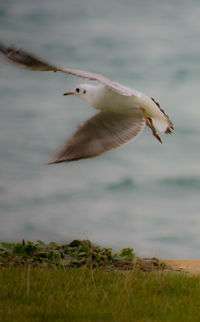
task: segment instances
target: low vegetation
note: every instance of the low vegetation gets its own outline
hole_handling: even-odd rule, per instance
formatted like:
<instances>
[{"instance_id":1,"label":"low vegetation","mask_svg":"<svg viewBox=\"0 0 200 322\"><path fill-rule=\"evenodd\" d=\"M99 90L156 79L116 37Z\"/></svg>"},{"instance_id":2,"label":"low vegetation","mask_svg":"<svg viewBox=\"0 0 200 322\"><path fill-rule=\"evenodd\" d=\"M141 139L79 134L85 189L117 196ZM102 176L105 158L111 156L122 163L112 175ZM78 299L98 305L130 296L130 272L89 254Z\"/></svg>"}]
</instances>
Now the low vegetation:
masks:
<instances>
[{"instance_id":1,"label":"low vegetation","mask_svg":"<svg viewBox=\"0 0 200 322\"><path fill-rule=\"evenodd\" d=\"M0 267L23 266L61 268L77 268L83 266L93 268L104 268L108 270L116 269L125 270L137 270L148 271L164 269L168 267L156 258L138 258L132 248L126 248L117 253L113 253L111 248L105 248L95 245L90 240L75 240L68 244L61 244L53 242L46 244L41 241L33 242L9 243L2 242L0 249Z\"/></svg>"}]
</instances>

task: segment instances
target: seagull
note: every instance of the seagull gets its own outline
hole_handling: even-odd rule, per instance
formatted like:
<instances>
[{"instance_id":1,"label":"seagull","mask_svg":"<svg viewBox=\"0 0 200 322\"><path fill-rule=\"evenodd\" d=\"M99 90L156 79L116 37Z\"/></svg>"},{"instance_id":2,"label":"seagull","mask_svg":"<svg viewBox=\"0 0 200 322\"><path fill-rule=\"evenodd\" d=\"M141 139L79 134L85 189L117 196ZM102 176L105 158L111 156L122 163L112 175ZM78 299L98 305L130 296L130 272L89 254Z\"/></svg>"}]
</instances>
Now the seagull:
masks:
<instances>
[{"instance_id":1,"label":"seagull","mask_svg":"<svg viewBox=\"0 0 200 322\"><path fill-rule=\"evenodd\" d=\"M35 71L47 71L60 72L72 75L92 81L98 82L98 85L86 84L81 84L77 86L71 91L64 93L65 96L73 95L85 101L91 106L99 112L80 125L76 131L48 164L53 164L95 157L105 152L118 147L137 137L146 125L150 128L154 137L162 144L162 141L156 130L167 134L171 134L174 127L173 123L155 99L141 92L112 81L108 78L100 74L82 70L67 68L65 69L49 63L26 51L15 47L7 47L0 42L0 54L11 63L23 68Z\"/></svg>"}]
</instances>

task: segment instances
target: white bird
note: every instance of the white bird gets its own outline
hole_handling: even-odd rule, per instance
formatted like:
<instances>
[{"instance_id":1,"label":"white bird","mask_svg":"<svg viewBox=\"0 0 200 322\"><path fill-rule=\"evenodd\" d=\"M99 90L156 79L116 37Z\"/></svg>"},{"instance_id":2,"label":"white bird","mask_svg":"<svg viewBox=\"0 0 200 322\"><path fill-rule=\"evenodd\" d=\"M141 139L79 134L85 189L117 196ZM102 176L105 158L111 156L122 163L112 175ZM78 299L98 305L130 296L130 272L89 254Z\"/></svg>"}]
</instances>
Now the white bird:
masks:
<instances>
[{"instance_id":1,"label":"white bird","mask_svg":"<svg viewBox=\"0 0 200 322\"><path fill-rule=\"evenodd\" d=\"M64 146L48 164L58 163L94 157L112 149L116 148L135 138L143 129L145 124L150 127L154 136L162 143L161 139L157 133L156 129L167 134L171 134L174 127L172 122L154 99L145 94L112 81L103 75L75 69L64 69L51 64L23 50L12 47L7 47L0 43L0 53L10 62L24 68L36 71L47 71L62 72L101 83L97 86L86 84L82 84L78 86L72 91L64 93L64 95L74 95L85 101L99 112L79 126L77 130L69 139Z\"/></svg>"}]
</instances>

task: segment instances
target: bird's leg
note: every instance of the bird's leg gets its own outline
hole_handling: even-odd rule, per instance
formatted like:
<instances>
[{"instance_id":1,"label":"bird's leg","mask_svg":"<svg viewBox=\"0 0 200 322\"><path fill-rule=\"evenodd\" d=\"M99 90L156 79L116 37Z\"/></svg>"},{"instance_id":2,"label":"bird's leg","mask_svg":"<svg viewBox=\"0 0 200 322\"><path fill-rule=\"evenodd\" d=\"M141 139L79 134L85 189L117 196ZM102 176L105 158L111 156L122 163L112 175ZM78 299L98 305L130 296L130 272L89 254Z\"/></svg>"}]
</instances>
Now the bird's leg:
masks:
<instances>
[{"instance_id":1,"label":"bird's leg","mask_svg":"<svg viewBox=\"0 0 200 322\"><path fill-rule=\"evenodd\" d=\"M151 128L153 136L161 143L162 143L162 141L160 137L157 133L155 127L153 125L152 119L151 118L147 118L146 121L146 125Z\"/></svg>"},{"instance_id":2,"label":"bird's leg","mask_svg":"<svg viewBox=\"0 0 200 322\"><path fill-rule=\"evenodd\" d=\"M153 136L161 143L162 143L162 141L159 135L158 135L154 126L151 118L146 116L148 115L147 114L145 109L143 108L140 109L143 111L145 119L145 122L146 124L152 131Z\"/></svg>"}]
</instances>

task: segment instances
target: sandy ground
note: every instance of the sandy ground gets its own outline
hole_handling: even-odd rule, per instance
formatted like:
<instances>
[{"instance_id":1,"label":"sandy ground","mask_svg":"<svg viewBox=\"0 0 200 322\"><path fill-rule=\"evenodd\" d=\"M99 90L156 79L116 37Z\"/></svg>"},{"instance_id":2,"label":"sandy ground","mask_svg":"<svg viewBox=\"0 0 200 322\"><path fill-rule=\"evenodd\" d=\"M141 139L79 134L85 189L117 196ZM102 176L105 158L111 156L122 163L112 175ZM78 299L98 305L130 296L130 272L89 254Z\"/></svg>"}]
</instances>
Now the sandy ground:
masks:
<instances>
[{"instance_id":1,"label":"sandy ground","mask_svg":"<svg viewBox=\"0 0 200 322\"><path fill-rule=\"evenodd\" d=\"M200 260L171 260L165 259L167 260L161 260L165 263L169 265L178 270L188 272L192 274L200 274Z\"/></svg>"}]
</instances>

